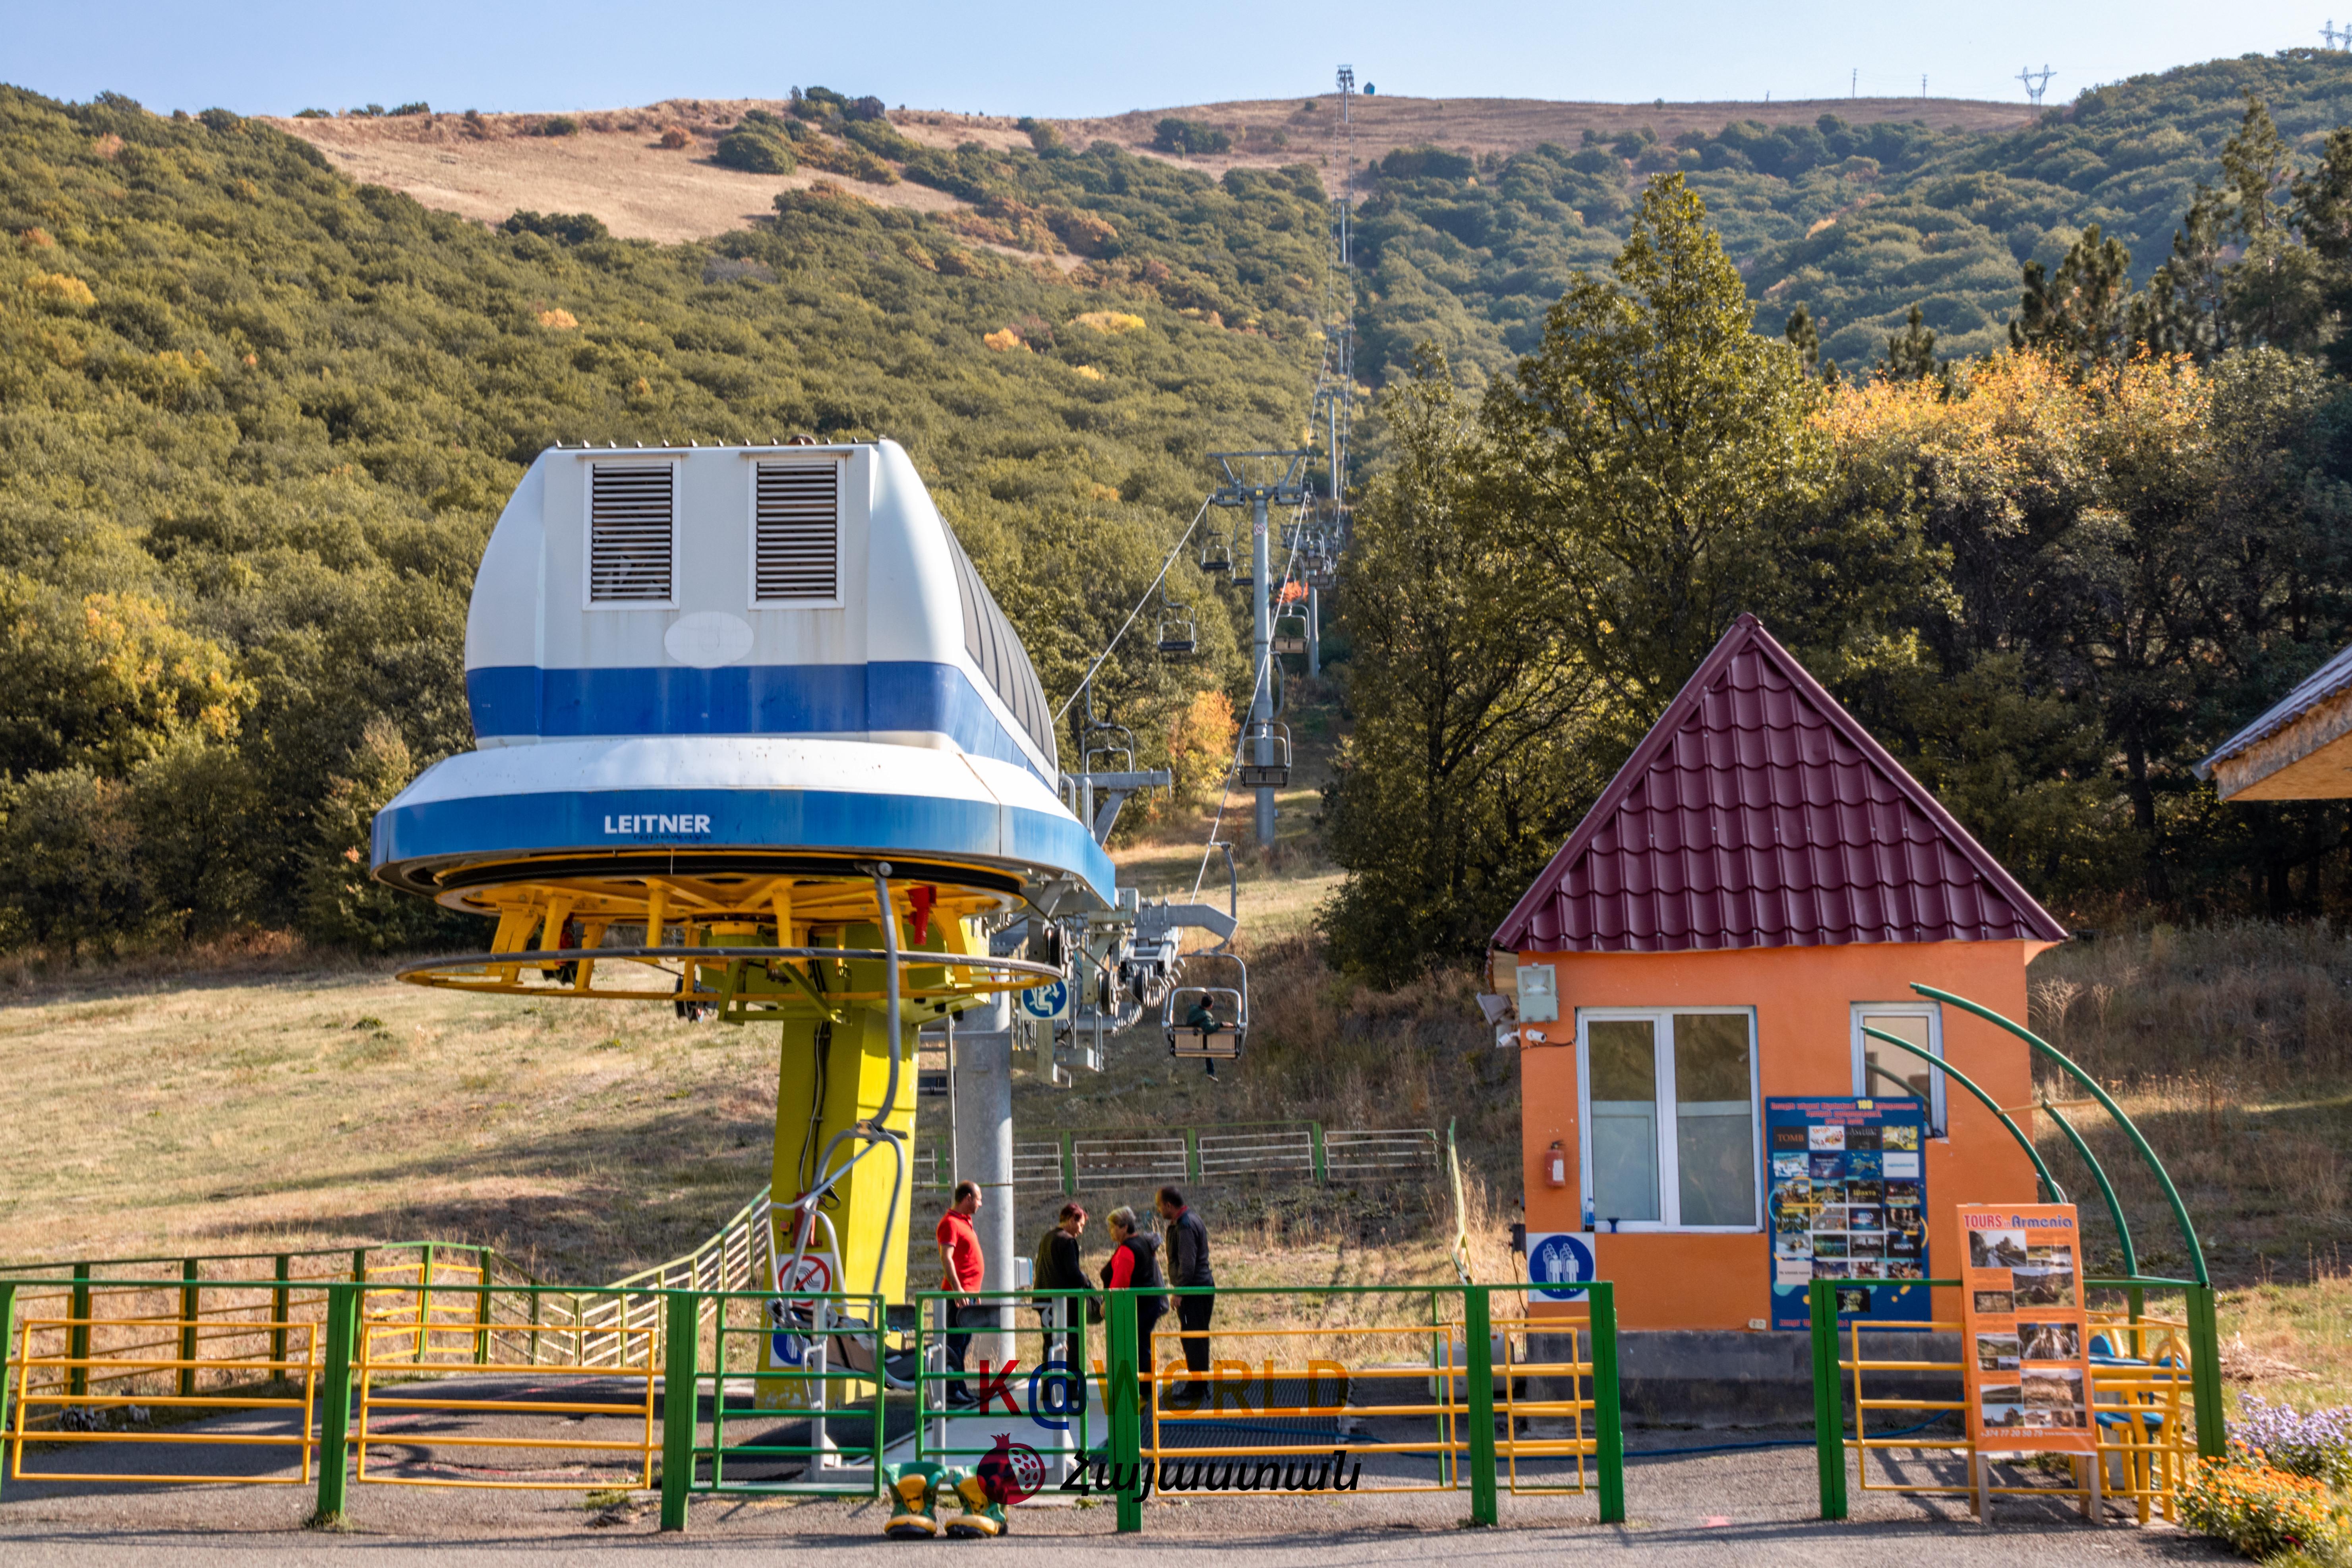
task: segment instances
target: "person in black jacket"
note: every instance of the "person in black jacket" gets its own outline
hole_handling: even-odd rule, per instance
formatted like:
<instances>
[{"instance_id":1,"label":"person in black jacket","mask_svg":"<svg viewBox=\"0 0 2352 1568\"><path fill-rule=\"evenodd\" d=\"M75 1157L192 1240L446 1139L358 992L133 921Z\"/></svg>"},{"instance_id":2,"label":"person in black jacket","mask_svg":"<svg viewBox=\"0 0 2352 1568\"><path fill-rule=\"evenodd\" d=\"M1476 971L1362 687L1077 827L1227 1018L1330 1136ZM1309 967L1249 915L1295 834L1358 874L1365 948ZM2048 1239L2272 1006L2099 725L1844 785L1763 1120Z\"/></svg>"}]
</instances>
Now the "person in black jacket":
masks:
<instances>
[{"instance_id":1,"label":"person in black jacket","mask_svg":"<svg viewBox=\"0 0 2352 1568\"><path fill-rule=\"evenodd\" d=\"M1154 1291L1164 1283L1157 1258L1158 1237L1139 1229L1134 1210L1122 1205L1107 1216L1114 1247L1099 1275L1106 1289L1131 1289ZM1146 1364L1154 1362L1150 1338L1165 1309L1165 1298L1155 1293L1137 1297L1138 1354Z\"/></svg>"},{"instance_id":2,"label":"person in black jacket","mask_svg":"<svg viewBox=\"0 0 2352 1568\"><path fill-rule=\"evenodd\" d=\"M1160 1188L1156 1208L1165 1224L1171 1286L1214 1287L1205 1227L1200 1218L1190 1210L1181 1191L1172 1185ZM1178 1295L1174 1299L1187 1366L1196 1375L1206 1372L1211 1364L1207 1331L1215 1304L1213 1292Z\"/></svg>"},{"instance_id":3,"label":"person in black jacket","mask_svg":"<svg viewBox=\"0 0 2352 1568\"><path fill-rule=\"evenodd\" d=\"M1084 1268L1079 1243L1088 1216L1083 1206L1072 1201L1062 1205L1055 1226L1041 1237L1033 1263L1033 1287L1041 1292L1073 1291L1085 1293L1076 1298L1040 1296L1036 1301L1045 1335L1046 1360L1068 1363L1068 1337L1059 1328L1078 1323L1092 1300L1093 1286Z\"/></svg>"}]
</instances>

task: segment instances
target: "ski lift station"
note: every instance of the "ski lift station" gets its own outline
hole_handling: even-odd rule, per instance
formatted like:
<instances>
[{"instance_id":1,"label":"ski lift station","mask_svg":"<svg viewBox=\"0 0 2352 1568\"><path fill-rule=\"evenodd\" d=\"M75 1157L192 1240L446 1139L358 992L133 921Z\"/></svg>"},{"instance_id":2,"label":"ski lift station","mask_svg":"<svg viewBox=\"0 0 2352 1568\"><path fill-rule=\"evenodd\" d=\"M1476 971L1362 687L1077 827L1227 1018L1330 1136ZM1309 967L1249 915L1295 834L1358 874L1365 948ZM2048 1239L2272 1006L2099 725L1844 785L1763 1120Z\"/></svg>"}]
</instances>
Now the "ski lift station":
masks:
<instances>
[{"instance_id":1,"label":"ski lift station","mask_svg":"<svg viewBox=\"0 0 2352 1568\"><path fill-rule=\"evenodd\" d=\"M1020 642L896 443L644 450L556 447L540 455L496 525L475 584L467 637L467 688L478 747L428 768L374 821L373 871L383 882L496 921L488 952L415 966L404 976L421 984L531 996L631 997L781 1031L772 1257L792 1261L795 1279L905 1300L919 1029L961 1015L956 1036L956 1168L1010 1199L1013 993L1056 994L1065 1040L1104 1032L1139 1021L1177 979L1183 931L1232 934L1227 912L1122 895L1100 842L1127 792L1167 783L1105 743L1114 772L1065 777L1047 699ZM990 1289L1010 1288L1014 1205L1003 1200L982 1216Z\"/></svg>"},{"instance_id":2,"label":"ski lift station","mask_svg":"<svg viewBox=\"0 0 2352 1568\"><path fill-rule=\"evenodd\" d=\"M1739 1330L1801 1327L1812 1278L1888 1281L1840 1302L1849 1319L1957 1318L1957 1292L1902 1283L1958 1272L1955 1205L2036 1201L2037 1167L2019 1139L1960 1079L2010 1110L2032 1100L2028 1047L2011 1033L1914 987L1953 993L2014 1018L2025 1016L2027 963L2067 933L1753 616L1742 616L1691 678L1492 939L1492 988L1517 1005L1500 1037L1520 1048L1528 1254L1538 1283L1573 1259L1613 1282L1627 1329ZM1840 1118L1854 1121L1851 1150L1818 1129ZM1781 1102L1845 1101L1843 1110Z\"/></svg>"}]
</instances>

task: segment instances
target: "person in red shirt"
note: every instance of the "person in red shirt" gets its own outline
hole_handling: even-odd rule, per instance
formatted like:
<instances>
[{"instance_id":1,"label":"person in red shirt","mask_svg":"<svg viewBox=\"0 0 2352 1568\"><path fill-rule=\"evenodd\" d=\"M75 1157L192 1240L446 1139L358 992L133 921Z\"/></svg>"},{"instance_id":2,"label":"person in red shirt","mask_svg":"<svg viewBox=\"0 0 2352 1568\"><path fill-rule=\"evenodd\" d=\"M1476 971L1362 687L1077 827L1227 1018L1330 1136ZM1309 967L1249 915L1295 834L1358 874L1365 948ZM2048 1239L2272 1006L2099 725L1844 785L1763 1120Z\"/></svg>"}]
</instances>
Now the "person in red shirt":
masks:
<instances>
[{"instance_id":1,"label":"person in red shirt","mask_svg":"<svg viewBox=\"0 0 2352 1568\"><path fill-rule=\"evenodd\" d=\"M948 1302L945 1352L949 1368L957 1376L948 1385L947 1404L951 1407L967 1407L977 1402L963 1379L970 1335L987 1314L993 1328L994 1309L976 1300L984 1276L984 1259L972 1221L982 1205L982 1193L977 1184L965 1179L954 1186L951 1205L940 1220L935 1235L944 1267L940 1289L961 1294Z\"/></svg>"},{"instance_id":2,"label":"person in red shirt","mask_svg":"<svg viewBox=\"0 0 2352 1568\"><path fill-rule=\"evenodd\" d=\"M1163 1283L1157 1258L1158 1238L1139 1226L1133 1210L1122 1205L1107 1217L1114 1247L1100 1274L1106 1289L1152 1290ZM1136 1298L1139 1350L1148 1364L1153 1358L1152 1333L1165 1309L1165 1298L1155 1293Z\"/></svg>"}]
</instances>

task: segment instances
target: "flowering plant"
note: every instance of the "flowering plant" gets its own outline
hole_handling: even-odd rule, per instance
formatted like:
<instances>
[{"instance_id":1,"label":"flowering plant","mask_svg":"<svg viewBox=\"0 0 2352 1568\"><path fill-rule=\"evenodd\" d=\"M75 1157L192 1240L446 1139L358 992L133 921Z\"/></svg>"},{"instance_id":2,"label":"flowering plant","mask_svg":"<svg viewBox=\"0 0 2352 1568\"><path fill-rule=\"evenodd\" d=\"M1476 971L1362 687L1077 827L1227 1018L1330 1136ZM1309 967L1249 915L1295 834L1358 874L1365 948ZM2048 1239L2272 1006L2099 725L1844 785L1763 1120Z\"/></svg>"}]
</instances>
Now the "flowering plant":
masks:
<instances>
[{"instance_id":1,"label":"flowering plant","mask_svg":"<svg viewBox=\"0 0 2352 1568\"><path fill-rule=\"evenodd\" d=\"M2302 1414L2285 1403L2271 1404L2258 1394L2249 1394L2242 1398L2240 1418L2231 1423L2232 1436L2255 1451L2273 1468L2342 1489L2352 1486L2352 1406L2339 1406Z\"/></svg>"},{"instance_id":2,"label":"flowering plant","mask_svg":"<svg viewBox=\"0 0 2352 1568\"><path fill-rule=\"evenodd\" d=\"M2182 1519L2189 1527L2223 1542L2248 1557L2265 1558L2282 1552L2333 1545L2342 1535L2341 1522L2331 1493L2324 1483L2266 1465L2261 1453L2234 1439L2227 1458L2199 1461L2180 1494Z\"/></svg>"}]
</instances>

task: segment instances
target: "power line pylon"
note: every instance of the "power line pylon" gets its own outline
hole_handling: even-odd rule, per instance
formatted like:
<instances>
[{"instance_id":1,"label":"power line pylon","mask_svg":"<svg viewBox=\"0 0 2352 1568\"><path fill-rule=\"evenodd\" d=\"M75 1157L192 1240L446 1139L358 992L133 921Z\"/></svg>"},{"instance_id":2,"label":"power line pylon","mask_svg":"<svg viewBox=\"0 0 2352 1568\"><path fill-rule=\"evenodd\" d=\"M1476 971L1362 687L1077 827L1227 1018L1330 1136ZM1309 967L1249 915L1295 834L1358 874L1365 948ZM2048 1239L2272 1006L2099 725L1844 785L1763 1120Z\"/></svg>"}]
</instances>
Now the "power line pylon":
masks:
<instances>
[{"instance_id":1,"label":"power line pylon","mask_svg":"<svg viewBox=\"0 0 2352 1568\"><path fill-rule=\"evenodd\" d=\"M2048 83L2054 73L2046 64L2038 73L2030 68L2021 68L2017 78L2025 87L2032 103L2039 107L2043 101Z\"/></svg>"},{"instance_id":2,"label":"power line pylon","mask_svg":"<svg viewBox=\"0 0 2352 1568\"><path fill-rule=\"evenodd\" d=\"M2352 26L2340 30L2335 28L2331 17L2323 27L2322 36L2326 47L2332 50L2342 48L2352 42Z\"/></svg>"}]
</instances>

